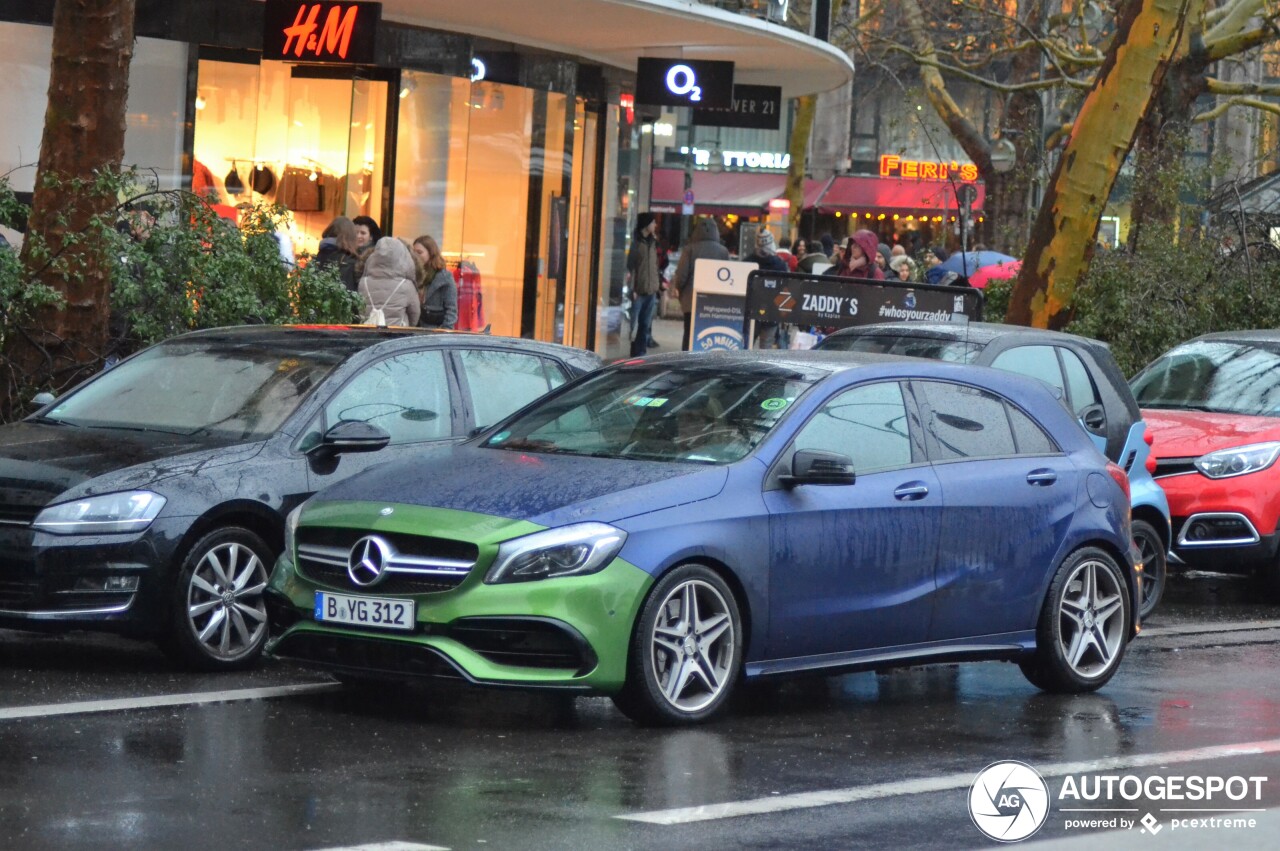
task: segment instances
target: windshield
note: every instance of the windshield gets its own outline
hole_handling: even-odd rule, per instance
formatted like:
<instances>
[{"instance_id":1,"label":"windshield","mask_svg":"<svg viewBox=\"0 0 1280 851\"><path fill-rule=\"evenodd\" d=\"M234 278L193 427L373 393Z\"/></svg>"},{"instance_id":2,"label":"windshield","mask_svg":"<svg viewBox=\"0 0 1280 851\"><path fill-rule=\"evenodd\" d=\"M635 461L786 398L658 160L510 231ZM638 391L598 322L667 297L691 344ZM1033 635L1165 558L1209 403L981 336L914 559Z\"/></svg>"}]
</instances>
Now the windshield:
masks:
<instances>
[{"instance_id":1,"label":"windshield","mask_svg":"<svg viewBox=\"0 0 1280 851\"><path fill-rule=\"evenodd\" d=\"M833 335L822 342L821 349L827 351L850 351L902 355L958 363L973 363L984 347L981 343L936 338L889 335Z\"/></svg>"},{"instance_id":2,"label":"windshield","mask_svg":"<svg viewBox=\"0 0 1280 851\"><path fill-rule=\"evenodd\" d=\"M1177 409L1253 415L1280 416L1280 353L1256 344L1222 341L1194 341L1172 349L1133 380L1132 387L1139 406L1150 409Z\"/></svg>"},{"instance_id":3,"label":"windshield","mask_svg":"<svg viewBox=\"0 0 1280 851\"><path fill-rule=\"evenodd\" d=\"M665 461L677 461L722 464L736 461L750 454L812 382L791 371L765 365L749 371L731 372L705 366L647 364L597 373L559 396L544 401L490 437L483 445L500 449Z\"/></svg>"},{"instance_id":4,"label":"windshield","mask_svg":"<svg viewBox=\"0 0 1280 851\"><path fill-rule=\"evenodd\" d=\"M118 428L190 435L198 433L236 440L261 440L273 433L322 379L345 357L345 353L311 352L284 352L279 348L248 344L220 343L215 347L197 340L167 342L153 347L103 373L48 412L41 420L91 428Z\"/></svg>"}]
</instances>

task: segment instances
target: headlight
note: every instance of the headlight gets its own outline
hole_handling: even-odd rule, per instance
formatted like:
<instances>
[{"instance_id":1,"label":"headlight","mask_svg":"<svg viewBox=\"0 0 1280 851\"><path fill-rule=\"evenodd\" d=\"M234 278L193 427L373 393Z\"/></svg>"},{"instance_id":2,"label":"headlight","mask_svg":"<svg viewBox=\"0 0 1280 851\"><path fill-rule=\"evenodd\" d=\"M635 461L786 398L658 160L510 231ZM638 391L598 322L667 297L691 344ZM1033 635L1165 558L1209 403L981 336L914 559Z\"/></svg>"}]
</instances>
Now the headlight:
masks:
<instances>
[{"instance_id":1,"label":"headlight","mask_svg":"<svg viewBox=\"0 0 1280 851\"><path fill-rule=\"evenodd\" d=\"M485 582L491 584L530 581L559 577L584 575L600 571L618 554L626 539L626 533L606 524L590 522L540 532L505 542L499 546L498 556L486 575Z\"/></svg>"},{"instance_id":2,"label":"headlight","mask_svg":"<svg viewBox=\"0 0 1280 851\"><path fill-rule=\"evenodd\" d=\"M33 528L56 534L93 534L137 532L147 528L165 505L166 498L145 490L102 495L46 507L33 521Z\"/></svg>"},{"instance_id":3,"label":"headlight","mask_svg":"<svg viewBox=\"0 0 1280 851\"><path fill-rule=\"evenodd\" d=\"M296 543L296 531L298 526L300 514L302 510L304 503L291 511L286 517L285 540L284 554L292 561L296 561L295 549Z\"/></svg>"},{"instance_id":4,"label":"headlight","mask_svg":"<svg viewBox=\"0 0 1280 851\"><path fill-rule=\"evenodd\" d=\"M1197 469L1207 477L1217 479L1247 474L1263 470L1274 464L1280 452L1280 442L1268 442L1212 452L1199 457L1194 463Z\"/></svg>"}]
</instances>

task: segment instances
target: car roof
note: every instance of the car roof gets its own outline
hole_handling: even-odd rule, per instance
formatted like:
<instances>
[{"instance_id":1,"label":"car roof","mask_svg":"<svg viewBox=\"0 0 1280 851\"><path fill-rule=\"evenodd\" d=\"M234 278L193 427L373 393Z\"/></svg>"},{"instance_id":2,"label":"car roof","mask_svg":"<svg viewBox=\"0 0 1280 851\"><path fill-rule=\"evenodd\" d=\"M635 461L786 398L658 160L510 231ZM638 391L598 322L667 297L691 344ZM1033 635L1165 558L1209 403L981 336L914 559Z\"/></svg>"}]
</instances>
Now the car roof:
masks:
<instances>
[{"instance_id":1,"label":"car roof","mask_svg":"<svg viewBox=\"0 0 1280 851\"><path fill-rule=\"evenodd\" d=\"M915 362L920 359L874 353L829 352L810 350L717 350L708 352L674 352L634 359L625 359L616 364L624 366L645 364L702 367L728 372L749 373L758 371L762 368L779 368L793 371L807 380L817 381L839 372L877 364Z\"/></svg>"},{"instance_id":2,"label":"car roof","mask_svg":"<svg viewBox=\"0 0 1280 851\"><path fill-rule=\"evenodd\" d=\"M187 333L165 341L165 343L197 341L214 346L254 345L289 352L327 353L339 361L363 350L389 343L391 348L412 347L425 343L442 347L482 345L531 351L568 360L584 370L600 366L601 360L595 353L563 345L533 340L447 330L344 325L249 325L214 328Z\"/></svg>"},{"instance_id":3,"label":"car roof","mask_svg":"<svg viewBox=\"0 0 1280 851\"><path fill-rule=\"evenodd\" d=\"M1237 342L1280 344L1280 329L1247 329L1209 333L1193 339L1200 341L1214 341Z\"/></svg>"},{"instance_id":4,"label":"car roof","mask_svg":"<svg viewBox=\"0 0 1280 851\"><path fill-rule=\"evenodd\" d=\"M954 323L932 322L894 322L850 327L836 332L831 336L864 336L887 335L964 341L984 345L1000 338L1022 336L1044 342L1056 341L1105 346L1101 341L1063 332L1016 325L982 322Z\"/></svg>"}]
</instances>

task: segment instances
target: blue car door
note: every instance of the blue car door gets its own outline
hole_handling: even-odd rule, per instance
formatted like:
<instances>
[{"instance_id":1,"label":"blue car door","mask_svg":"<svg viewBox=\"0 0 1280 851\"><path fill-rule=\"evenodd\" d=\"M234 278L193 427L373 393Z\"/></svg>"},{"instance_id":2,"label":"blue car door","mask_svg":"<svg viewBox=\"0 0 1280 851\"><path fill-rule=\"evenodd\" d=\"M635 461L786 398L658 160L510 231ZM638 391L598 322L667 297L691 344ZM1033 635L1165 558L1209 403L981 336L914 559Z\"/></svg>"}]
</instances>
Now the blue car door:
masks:
<instances>
[{"instance_id":1,"label":"blue car door","mask_svg":"<svg viewBox=\"0 0 1280 851\"><path fill-rule=\"evenodd\" d=\"M924 457L916 408L902 383L886 380L839 391L800 429L778 466L790 469L790 458L796 449L821 449L851 457L857 478L853 485L801 485L786 490L771 476L764 495L770 515L770 629L767 653L776 659L910 644L924 640L928 634L942 501L936 477Z\"/></svg>"},{"instance_id":2,"label":"blue car door","mask_svg":"<svg viewBox=\"0 0 1280 851\"><path fill-rule=\"evenodd\" d=\"M999 395L972 386L938 381L916 381L912 383L921 404L928 450L944 495L931 640L942 640L1004 633L1035 628L1044 581L1071 521L1078 488L1078 473L1068 457L1059 450L1049 435L1026 413Z\"/></svg>"}]
</instances>

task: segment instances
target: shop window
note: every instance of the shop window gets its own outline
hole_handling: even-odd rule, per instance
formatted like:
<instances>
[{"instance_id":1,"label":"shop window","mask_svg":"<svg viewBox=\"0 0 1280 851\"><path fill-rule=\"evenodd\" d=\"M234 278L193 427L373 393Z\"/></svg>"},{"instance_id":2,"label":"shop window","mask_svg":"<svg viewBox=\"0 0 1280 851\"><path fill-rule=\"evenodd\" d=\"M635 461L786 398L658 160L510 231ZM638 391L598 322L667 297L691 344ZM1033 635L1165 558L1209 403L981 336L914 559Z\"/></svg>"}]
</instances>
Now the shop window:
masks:
<instances>
[{"instance_id":1,"label":"shop window","mask_svg":"<svg viewBox=\"0 0 1280 851\"><path fill-rule=\"evenodd\" d=\"M315 253L323 230L337 215L382 217L380 188L385 161L387 83L379 80L351 79L346 72L274 62L259 65L203 60L199 63L194 153L196 161L208 169L212 200L235 206L262 202L283 204L290 212L289 232L297 252Z\"/></svg>"}]
</instances>

